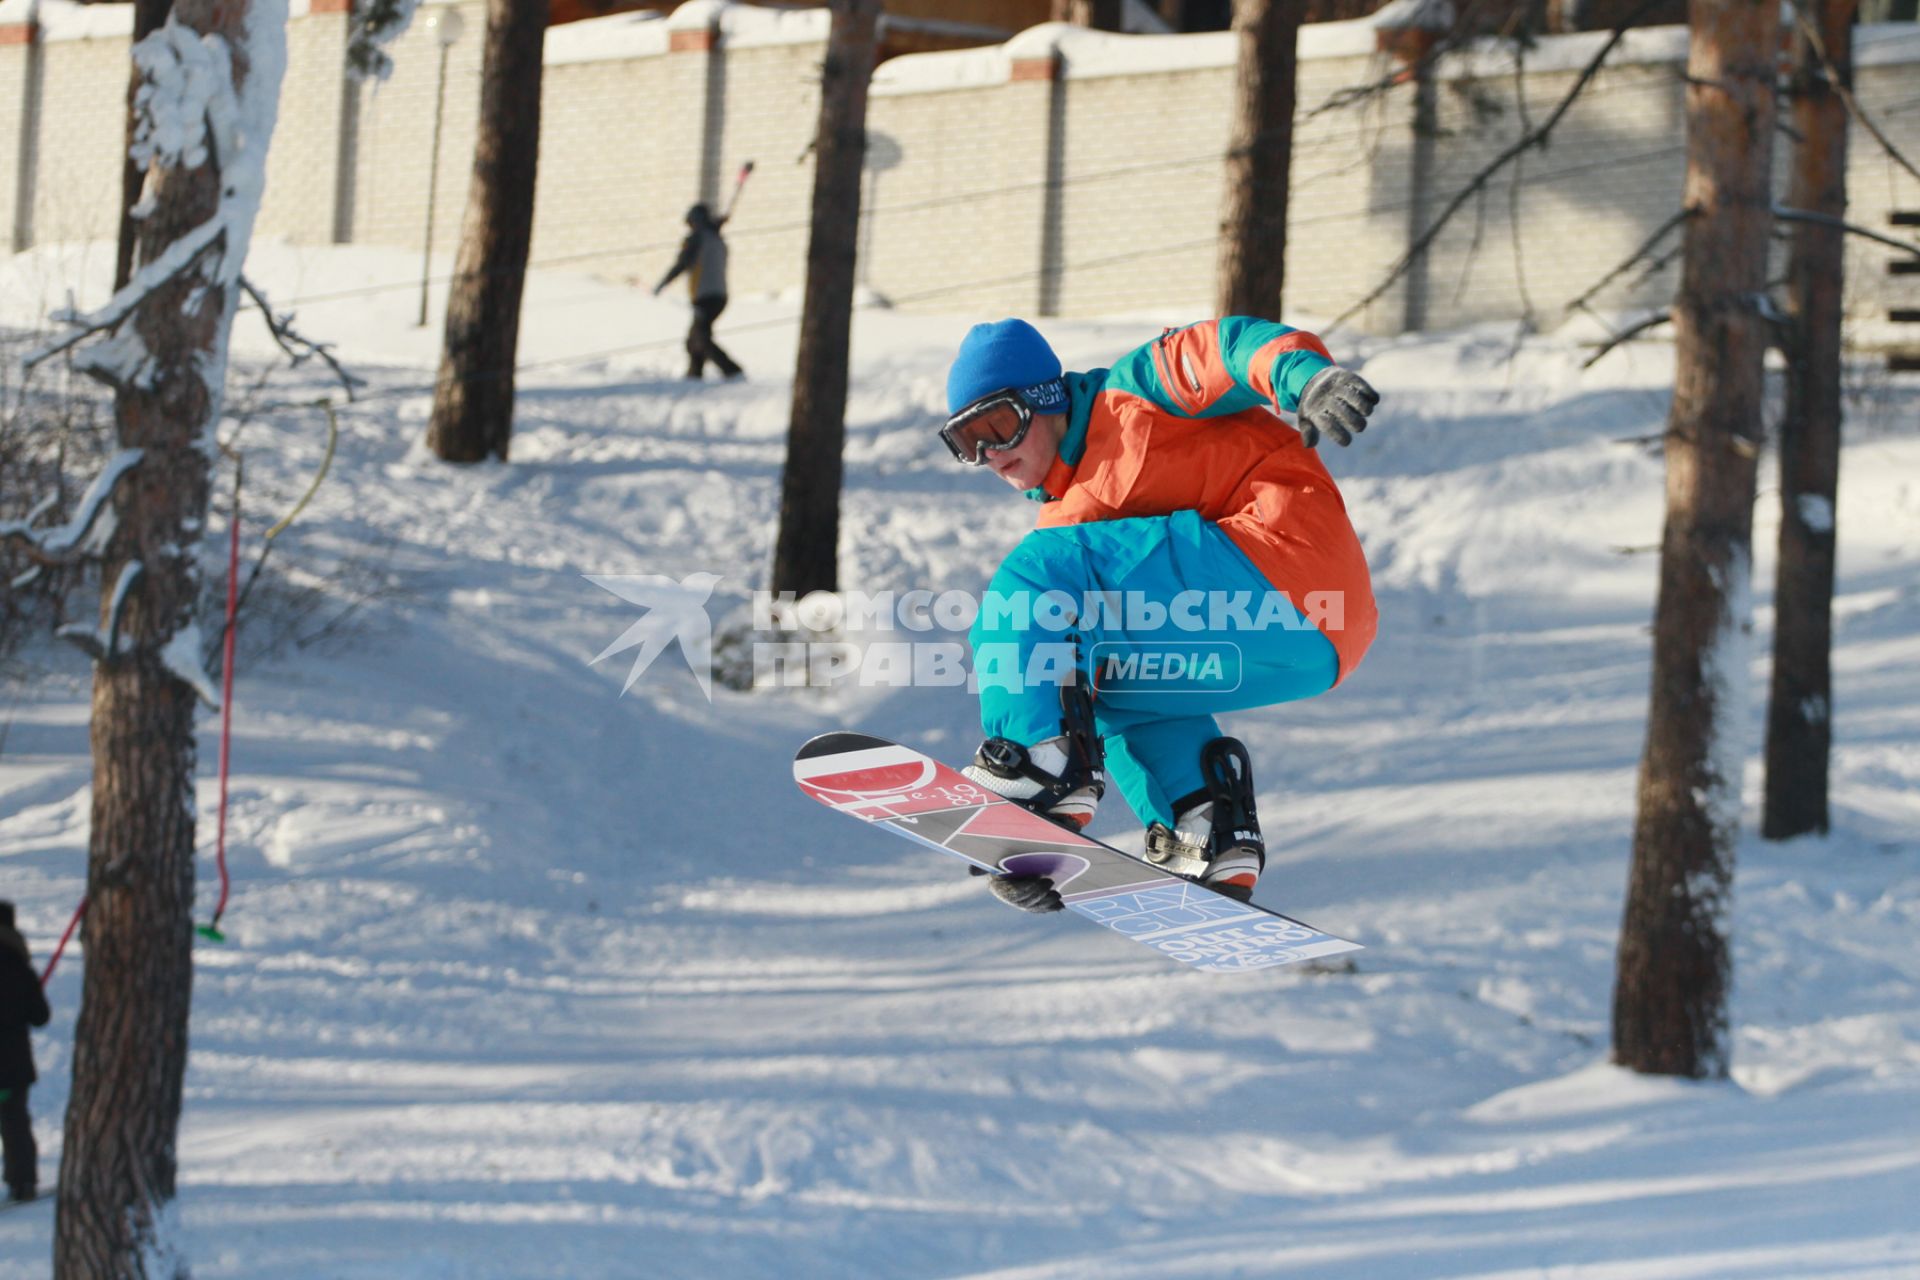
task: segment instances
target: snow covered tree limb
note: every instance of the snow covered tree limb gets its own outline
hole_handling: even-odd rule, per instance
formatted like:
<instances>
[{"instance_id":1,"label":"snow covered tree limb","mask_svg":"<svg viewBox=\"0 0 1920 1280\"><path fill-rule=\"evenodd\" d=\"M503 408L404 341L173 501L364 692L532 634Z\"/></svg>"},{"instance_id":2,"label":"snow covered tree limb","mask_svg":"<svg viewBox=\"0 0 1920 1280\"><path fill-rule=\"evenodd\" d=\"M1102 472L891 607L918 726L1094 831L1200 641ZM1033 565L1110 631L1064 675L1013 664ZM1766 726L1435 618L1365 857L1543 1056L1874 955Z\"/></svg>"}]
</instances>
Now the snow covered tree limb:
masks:
<instances>
[{"instance_id":1,"label":"snow covered tree limb","mask_svg":"<svg viewBox=\"0 0 1920 1280\"><path fill-rule=\"evenodd\" d=\"M70 326L67 333L29 352L21 362L28 370L94 335L116 329L156 290L193 266L203 252L227 231L226 213L217 214L170 244L162 255L141 268L127 286L95 312L82 314L66 309L54 313L53 320ZM105 372L97 366L90 371Z\"/></svg>"},{"instance_id":2,"label":"snow covered tree limb","mask_svg":"<svg viewBox=\"0 0 1920 1280\"><path fill-rule=\"evenodd\" d=\"M363 0L352 8L347 51L348 65L353 74L362 79L386 80L390 75L395 64L385 48L408 30L420 0Z\"/></svg>"},{"instance_id":3,"label":"snow covered tree limb","mask_svg":"<svg viewBox=\"0 0 1920 1280\"><path fill-rule=\"evenodd\" d=\"M77 510L65 524L57 528L36 531L31 527L35 519L52 505L54 498L50 495L22 520L0 521L0 543L21 550L28 559L39 565L50 567L72 564L84 558L95 540L92 536L102 514L108 511L108 501L119 481L139 463L143 455L140 449L126 449L111 457L83 495Z\"/></svg>"},{"instance_id":4,"label":"snow covered tree limb","mask_svg":"<svg viewBox=\"0 0 1920 1280\"><path fill-rule=\"evenodd\" d=\"M96 663L108 663L121 656L120 634L125 607L133 588L144 574L144 563L137 559L124 562L109 603L107 618L96 627L91 628L75 624L59 628L56 634L82 650Z\"/></svg>"},{"instance_id":5,"label":"snow covered tree limb","mask_svg":"<svg viewBox=\"0 0 1920 1280\"><path fill-rule=\"evenodd\" d=\"M1644 0L1613 29L1607 40L1583 69L1547 118L1497 155L1462 188L1369 293L1338 316L1330 327L1336 328L1380 299L1427 251L1456 214L1500 171L1528 150L1545 146L1553 131L1637 20L1652 8L1657 0Z\"/></svg>"}]
</instances>

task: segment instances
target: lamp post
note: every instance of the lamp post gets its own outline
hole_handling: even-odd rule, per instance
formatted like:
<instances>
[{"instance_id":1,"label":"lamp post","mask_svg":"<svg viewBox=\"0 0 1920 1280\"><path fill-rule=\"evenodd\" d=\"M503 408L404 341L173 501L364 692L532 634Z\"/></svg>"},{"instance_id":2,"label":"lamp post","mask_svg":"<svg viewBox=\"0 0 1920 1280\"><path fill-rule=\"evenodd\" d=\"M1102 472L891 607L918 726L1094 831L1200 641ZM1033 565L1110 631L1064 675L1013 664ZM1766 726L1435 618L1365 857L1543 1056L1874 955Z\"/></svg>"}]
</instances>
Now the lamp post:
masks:
<instances>
[{"instance_id":1,"label":"lamp post","mask_svg":"<svg viewBox=\"0 0 1920 1280\"><path fill-rule=\"evenodd\" d=\"M443 126L445 93L449 52L464 31L464 20L456 7L439 7L426 20L426 27L432 34L438 47L438 72L426 208L421 295L417 326L424 327L427 323L438 171Z\"/></svg>"}]
</instances>

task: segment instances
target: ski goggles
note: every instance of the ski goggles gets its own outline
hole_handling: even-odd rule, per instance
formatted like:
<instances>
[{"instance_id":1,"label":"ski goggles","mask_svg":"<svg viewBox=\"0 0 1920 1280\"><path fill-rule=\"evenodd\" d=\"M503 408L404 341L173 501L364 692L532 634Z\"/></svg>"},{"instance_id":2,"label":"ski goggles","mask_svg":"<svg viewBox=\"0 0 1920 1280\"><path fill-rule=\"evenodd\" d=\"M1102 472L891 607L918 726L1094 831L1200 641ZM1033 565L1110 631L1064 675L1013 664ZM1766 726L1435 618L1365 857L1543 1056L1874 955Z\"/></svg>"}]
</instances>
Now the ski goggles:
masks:
<instances>
[{"instance_id":1,"label":"ski goggles","mask_svg":"<svg viewBox=\"0 0 1920 1280\"><path fill-rule=\"evenodd\" d=\"M1017 390L1007 390L984 397L952 416L940 430L940 435L958 462L977 466L986 464L988 453L1009 450L1018 446L1029 432L1034 414L1033 408Z\"/></svg>"}]
</instances>

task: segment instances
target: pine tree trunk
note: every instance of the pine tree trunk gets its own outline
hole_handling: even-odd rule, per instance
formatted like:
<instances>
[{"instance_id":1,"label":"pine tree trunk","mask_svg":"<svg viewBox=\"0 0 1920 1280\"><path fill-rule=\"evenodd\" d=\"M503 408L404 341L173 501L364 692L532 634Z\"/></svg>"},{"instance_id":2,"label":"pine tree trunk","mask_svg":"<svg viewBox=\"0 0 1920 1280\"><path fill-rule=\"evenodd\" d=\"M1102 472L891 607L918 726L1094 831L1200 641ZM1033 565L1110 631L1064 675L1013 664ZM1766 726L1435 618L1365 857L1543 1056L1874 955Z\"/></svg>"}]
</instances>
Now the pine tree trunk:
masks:
<instances>
[{"instance_id":1,"label":"pine tree trunk","mask_svg":"<svg viewBox=\"0 0 1920 1280\"><path fill-rule=\"evenodd\" d=\"M837 552L853 302L869 85L875 61L879 0L831 0L831 27L824 65L803 310L771 589L799 593L837 590Z\"/></svg>"},{"instance_id":2,"label":"pine tree trunk","mask_svg":"<svg viewBox=\"0 0 1920 1280\"><path fill-rule=\"evenodd\" d=\"M1845 234L1837 227L1793 223L1789 276L1789 309L1792 321L1786 412L1780 429L1781 513L1776 584L1776 621L1767 735L1763 836L1777 840L1829 829L1828 785L1831 736L1831 615L1835 573L1837 492L1842 419L1841 332ZM1788 202L1794 209L1845 217L1848 113L1804 32L1797 38L1793 87L1797 145ZM1820 33L1825 50L1850 88L1853 0L1805 0L1800 10Z\"/></svg>"},{"instance_id":3,"label":"pine tree trunk","mask_svg":"<svg viewBox=\"0 0 1920 1280\"><path fill-rule=\"evenodd\" d=\"M246 242L254 210L229 210L227 239L146 297L128 320L148 357L139 379L99 370L114 385L118 444L143 456L114 493L116 523L103 559L102 626L111 619L112 587L139 565L119 618L119 646L96 661L91 726L93 777L83 989L75 1031L71 1092L65 1122L54 1239L54 1275L61 1280L182 1275L187 1264L173 1253L162 1222L175 1192L176 1142L188 1045L194 869L195 693L162 659L163 648L193 625L201 587L195 551L208 513L213 436L221 410L227 345L238 289L220 249ZM220 211L223 187L246 187L263 170L267 136L239 139L246 181L219 168L228 155L214 147L199 168L160 168L153 176L154 211L140 225L140 258L153 262L173 243ZM284 5L250 16L248 4L217 0L178 0L175 22L228 43L236 83L246 84L262 41L284 42ZM283 48L260 56L261 75L284 64ZM248 94L277 99L278 83L250 85ZM199 640L190 632L183 645L198 661Z\"/></svg>"},{"instance_id":4,"label":"pine tree trunk","mask_svg":"<svg viewBox=\"0 0 1920 1280\"><path fill-rule=\"evenodd\" d=\"M518 326L532 231L539 143L544 39L548 21L549 0L488 0L488 18L474 167L446 317L444 345L427 442L439 458L455 463L508 458L513 414Z\"/></svg>"},{"instance_id":5,"label":"pine tree trunk","mask_svg":"<svg viewBox=\"0 0 1920 1280\"><path fill-rule=\"evenodd\" d=\"M141 79L137 69L129 77L126 142L122 155L123 168L121 211L118 234L114 288L116 292L129 283L134 267L139 225L131 213L141 197L145 176L145 169L133 161L128 153L134 140L136 116L134 106ZM134 0L132 41L136 44L164 24L173 0Z\"/></svg>"},{"instance_id":6,"label":"pine tree trunk","mask_svg":"<svg viewBox=\"0 0 1920 1280\"><path fill-rule=\"evenodd\" d=\"M1217 314L1280 319L1284 281L1293 121L1296 101L1297 40L1305 0L1235 0L1234 27L1238 43L1235 116L1225 175L1225 208L1221 227Z\"/></svg>"},{"instance_id":7,"label":"pine tree trunk","mask_svg":"<svg viewBox=\"0 0 1920 1280\"><path fill-rule=\"evenodd\" d=\"M1648 734L1640 771L1631 875L1619 949L1613 1016L1614 1060L1636 1071L1697 1077L1720 1077L1727 1071L1730 961L1726 922L1740 807L1746 610L1756 460L1762 439L1764 320L1755 301L1763 293L1771 209L1769 187L1778 6L1743 0L1693 0L1687 100L1688 167L1684 198L1689 211L1681 289L1675 305L1676 381L1666 438L1667 508L1656 615Z\"/></svg>"}]
</instances>

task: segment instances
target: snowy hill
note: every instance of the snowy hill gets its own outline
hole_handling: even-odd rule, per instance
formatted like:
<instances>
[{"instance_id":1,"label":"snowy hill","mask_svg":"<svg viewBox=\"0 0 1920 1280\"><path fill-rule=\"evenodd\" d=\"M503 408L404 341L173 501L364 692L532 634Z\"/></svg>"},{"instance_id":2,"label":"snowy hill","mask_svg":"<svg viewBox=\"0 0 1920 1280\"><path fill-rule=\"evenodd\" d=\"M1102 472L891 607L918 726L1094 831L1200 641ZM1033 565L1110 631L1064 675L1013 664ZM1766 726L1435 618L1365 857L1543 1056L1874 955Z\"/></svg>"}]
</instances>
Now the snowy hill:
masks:
<instances>
[{"instance_id":1,"label":"snowy hill","mask_svg":"<svg viewBox=\"0 0 1920 1280\"><path fill-rule=\"evenodd\" d=\"M332 475L274 555L292 574L253 630L315 630L358 603L332 637L243 666L236 696L228 943L201 945L181 1156L180 1226L197 1276L208 1277L1283 1277L1894 1277L1920 1274L1920 571L1920 389L1866 378L1855 400L1841 493L1834 836L1780 846L1744 839L1737 881L1734 1080L1715 1086L1634 1077L1605 1065L1608 1009L1644 713L1662 468L1633 438L1660 429L1671 351L1640 344L1582 374L1574 336L1438 335L1332 343L1385 393L1375 431L1329 459L1368 546L1383 607L1381 640L1357 675L1329 697L1229 719L1254 750L1274 861L1259 899L1366 945L1352 972L1191 973L1082 923L1001 909L951 861L852 826L798 795L788 773L796 745L826 728L866 729L957 760L978 738L970 700L954 689L701 690L671 654L620 697L626 662L589 663L635 616L584 574L723 574L712 613L736 609L765 577L784 453L796 301L740 299L719 328L751 380L689 389L678 378L682 306L575 276L530 281L513 464L450 470L419 448L439 334L412 321L409 254L256 246L251 272L372 384L347 414ZM866 311L856 325L842 564L848 587L977 589L1034 514L989 476L952 466L930 437L951 349L972 319ZM77 655L40 646L0 754L0 883L42 961L84 889L87 674ZM324 420L283 409L246 425L249 554L319 466ZM33 1106L51 1181L83 955L56 973ZM99 297L108 250L14 258L0 322L22 326L76 278ZM1043 325L1071 367L1091 366L1195 313ZM0 1280L47 1274L51 1206L0 1215ZM236 332L237 376L257 372L272 350L252 316ZM1756 586L1770 585L1774 503L1761 499ZM292 403L327 389L303 369L257 398ZM1763 677L1770 615L1761 589L1752 669ZM1095 831L1138 841L1117 801ZM214 785L200 793L209 852Z\"/></svg>"}]
</instances>

